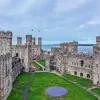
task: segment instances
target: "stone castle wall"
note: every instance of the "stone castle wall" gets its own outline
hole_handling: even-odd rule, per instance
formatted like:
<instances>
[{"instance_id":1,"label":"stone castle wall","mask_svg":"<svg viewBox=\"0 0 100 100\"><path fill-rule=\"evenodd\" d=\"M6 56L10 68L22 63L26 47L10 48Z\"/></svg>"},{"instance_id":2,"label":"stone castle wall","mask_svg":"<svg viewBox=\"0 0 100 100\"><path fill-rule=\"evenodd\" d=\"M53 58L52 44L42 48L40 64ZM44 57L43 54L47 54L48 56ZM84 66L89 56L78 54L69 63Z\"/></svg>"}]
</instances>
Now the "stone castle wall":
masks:
<instances>
[{"instance_id":1,"label":"stone castle wall","mask_svg":"<svg viewBox=\"0 0 100 100\"><path fill-rule=\"evenodd\" d=\"M78 76L85 78L91 79L93 82L93 84L100 86L100 36L97 36L96 39L96 43L93 47L93 53L82 53L84 52L78 53L78 42L72 41L74 42L64 43L60 44L60 47L55 47L51 48L51 53L53 53L54 57L54 61L56 64L56 70L62 74L67 73ZM50 57L49 58L50 60Z\"/></svg>"},{"instance_id":2,"label":"stone castle wall","mask_svg":"<svg viewBox=\"0 0 100 100\"><path fill-rule=\"evenodd\" d=\"M4 32L6 31L0 31L0 100L6 100L12 89L12 53L11 55L12 51L11 47L12 45L12 32L8 31Z\"/></svg>"},{"instance_id":3,"label":"stone castle wall","mask_svg":"<svg viewBox=\"0 0 100 100\"><path fill-rule=\"evenodd\" d=\"M16 45L12 45L12 32L10 31L0 31L0 100L6 100L10 93L12 89L12 85L16 78L22 71L27 72L29 72L31 68L31 63L32 59L34 59L33 55L35 54L37 56L37 55L39 56L41 55L42 39L43 38L38 38L38 45L35 44L35 38L33 42L32 40L32 35L26 35L26 44L24 45L22 45L22 37L17 37L17 43ZM32 50L35 49L35 51ZM35 58L37 59L37 57Z\"/></svg>"}]
</instances>

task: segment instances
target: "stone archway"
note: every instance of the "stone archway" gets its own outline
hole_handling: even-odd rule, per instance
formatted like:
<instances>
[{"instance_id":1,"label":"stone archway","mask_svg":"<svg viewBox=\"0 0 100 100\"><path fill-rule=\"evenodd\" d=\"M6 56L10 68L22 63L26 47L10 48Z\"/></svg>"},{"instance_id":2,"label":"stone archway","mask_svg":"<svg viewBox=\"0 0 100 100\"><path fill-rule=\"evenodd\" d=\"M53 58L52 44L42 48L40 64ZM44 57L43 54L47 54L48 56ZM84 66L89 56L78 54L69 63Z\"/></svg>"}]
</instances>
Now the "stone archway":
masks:
<instances>
[{"instance_id":1,"label":"stone archway","mask_svg":"<svg viewBox=\"0 0 100 100\"><path fill-rule=\"evenodd\" d=\"M100 82L98 81L97 80L97 85L100 86Z\"/></svg>"},{"instance_id":2,"label":"stone archway","mask_svg":"<svg viewBox=\"0 0 100 100\"><path fill-rule=\"evenodd\" d=\"M80 73L80 76L83 77L83 73Z\"/></svg>"},{"instance_id":3,"label":"stone archway","mask_svg":"<svg viewBox=\"0 0 100 100\"><path fill-rule=\"evenodd\" d=\"M87 74L87 78L90 78L90 74Z\"/></svg>"}]
</instances>

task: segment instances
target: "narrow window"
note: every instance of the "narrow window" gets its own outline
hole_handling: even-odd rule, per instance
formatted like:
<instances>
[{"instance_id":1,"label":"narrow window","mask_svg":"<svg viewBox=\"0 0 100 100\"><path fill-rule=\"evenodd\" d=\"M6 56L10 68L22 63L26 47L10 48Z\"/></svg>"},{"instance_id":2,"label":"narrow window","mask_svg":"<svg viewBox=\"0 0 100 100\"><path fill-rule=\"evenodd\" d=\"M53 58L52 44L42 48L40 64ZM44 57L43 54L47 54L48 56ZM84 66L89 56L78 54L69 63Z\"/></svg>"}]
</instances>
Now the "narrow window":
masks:
<instances>
[{"instance_id":1,"label":"narrow window","mask_svg":"<svg viewBox=\"0 0 100 100\"><path fill-rule=\"evenodd\" d=\"M16 57L18 57L18 53L16 53Z\"/></svg>"},{"instance_id":2,"label":"narrow window","mask_svg":"<svg viewBox=\"0 0 100 100\"><path fill-rule=\"evenodd\" d=\"M83 73L79 73L81 74L79 75L83 77Z\"/></svg>"},{"instance_id":3,"label":"narrow window","mask_svg":"<svg viewBox=\"0 0 100 100\"><path fill-rule=\"evenodd\" d=\"M81 66L84 66L84 60L81 60Z\"/></svg>"},{"instance_id":4,"label":"narrow window","mask_svg":"<svg viewBox=\"0 0 100 100\"><path fill-rule=\"evenodd\" d=\"M87 74L87 78L90 78L90 76L91 75Z\"/></svg>"}]
</instances>

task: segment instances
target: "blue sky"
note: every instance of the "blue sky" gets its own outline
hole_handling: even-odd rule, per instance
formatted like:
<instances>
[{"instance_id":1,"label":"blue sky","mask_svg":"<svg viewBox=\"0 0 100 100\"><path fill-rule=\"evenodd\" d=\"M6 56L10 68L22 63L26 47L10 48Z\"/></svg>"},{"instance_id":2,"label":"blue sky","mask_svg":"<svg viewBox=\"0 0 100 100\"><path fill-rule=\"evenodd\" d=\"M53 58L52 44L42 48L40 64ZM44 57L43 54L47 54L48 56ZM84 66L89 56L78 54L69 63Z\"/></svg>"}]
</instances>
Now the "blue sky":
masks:
<instances>
[{"instance_id":1,"label":"blue sky","mask_svg":"<svg viewBox=\"0 0 100 100\"><path fill-rule=\"evenodd\" d=\"M25 42L25 35L28 34L32 34L34 38L35 37L42 37L43 39L43 44L50 44L54 43L54 44L63 42L67 41L71 41L75 40L80 42L78 43L95 43L95 38L100 35L100 0L0 0L0 30L9 30L13 32L13 45L14 43L15 45L17 36L22 36L23 38L23 42ZM33 31L30 30L33 29ZM40 30L40 32L37 31Z\"/></svg>"}]
</instances>

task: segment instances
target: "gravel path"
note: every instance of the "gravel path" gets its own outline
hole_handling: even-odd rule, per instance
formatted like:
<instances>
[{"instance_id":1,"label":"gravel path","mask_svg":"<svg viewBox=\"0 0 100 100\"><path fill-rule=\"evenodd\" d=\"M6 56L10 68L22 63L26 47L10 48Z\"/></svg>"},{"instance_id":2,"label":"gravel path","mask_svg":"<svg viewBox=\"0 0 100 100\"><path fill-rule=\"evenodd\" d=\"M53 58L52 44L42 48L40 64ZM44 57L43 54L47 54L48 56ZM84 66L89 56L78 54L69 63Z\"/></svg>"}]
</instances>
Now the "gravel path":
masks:
<instances>
[{"instance_id":1,"label":"gravel path","mask_svg":"<svg viewBox=\"0 0 100 100\"><path fill-rule=\"evenodd\" d=\"M27 100L28 94L29 89L33 79L34 75L34 74L33 72L28 82L28 84L24 92L24 95L23 100Z\"/></svg>"}]
</instances>

